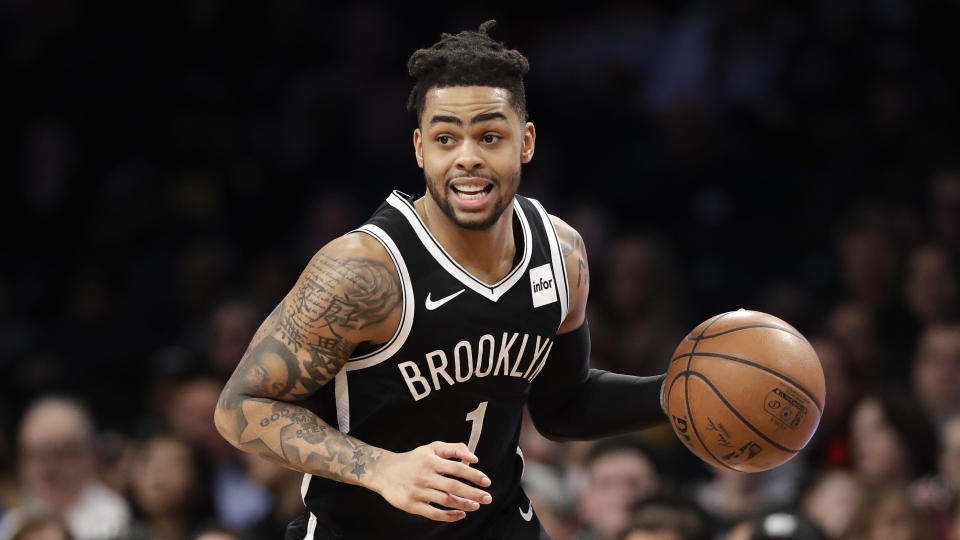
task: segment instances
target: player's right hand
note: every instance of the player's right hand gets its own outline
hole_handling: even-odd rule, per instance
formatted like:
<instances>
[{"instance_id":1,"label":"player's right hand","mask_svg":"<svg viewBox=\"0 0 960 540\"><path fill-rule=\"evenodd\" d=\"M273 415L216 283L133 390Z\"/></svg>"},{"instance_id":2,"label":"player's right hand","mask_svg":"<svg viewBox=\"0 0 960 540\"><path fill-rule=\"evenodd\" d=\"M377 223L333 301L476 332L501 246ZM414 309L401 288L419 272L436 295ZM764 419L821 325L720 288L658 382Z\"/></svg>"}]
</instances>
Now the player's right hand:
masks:
<instances>
[{"instance_id":1,"label":"player's right hand","mask_svg":"<svg viewBox=\"0 0 960 540\"><path fill-rule=\"evenodd\" d=\"M462 443L449 443L437 441L405 453L385 452L377 464L370 479L369 486L396 508L434 520L451 522L463 519L467 512L477 510L481 504L488 504L493 501L489 493L465 483L460 478L476 485L486 487L490 485L490 479L481 471L470 467L467 463L476 463L479 459ZM434 507L429 503L435 503L451 510ZM455 458L461 461L453 461L449 458Z\"/></svg>"}]
</instances>

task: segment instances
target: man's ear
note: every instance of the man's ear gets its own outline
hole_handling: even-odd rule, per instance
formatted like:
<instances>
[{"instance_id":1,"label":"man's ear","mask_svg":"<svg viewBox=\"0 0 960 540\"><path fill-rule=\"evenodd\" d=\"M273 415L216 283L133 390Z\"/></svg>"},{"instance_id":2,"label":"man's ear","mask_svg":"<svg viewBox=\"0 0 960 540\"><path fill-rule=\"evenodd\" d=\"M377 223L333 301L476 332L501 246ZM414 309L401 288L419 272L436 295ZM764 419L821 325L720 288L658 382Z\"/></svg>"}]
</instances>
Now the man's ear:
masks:
<instances>
[{"instance_id":1,"label":"man's ear","mask_svg":"<svg viewBox=\"0 0 960 540\"><path fill-rule=\"evenodd\" d=\"M424 167L423 152L422 141L422 137L421 130L418 128L414 130L413 137L413 143L415 151L415 157L419 167L422 169Z\"/></svg>"},{"instance_id":2,"label":"man's ear","mask_svg":"<svg viewBox=\"0 0 960 540\"><path fill-rule=\"evenodd\" d=\"M524 127L522 135L521 158L521 163L529 163L532 159L534 154L536 138L536 130L534 124L531 122L527 122Z\"/></svg>"}]
</instances>

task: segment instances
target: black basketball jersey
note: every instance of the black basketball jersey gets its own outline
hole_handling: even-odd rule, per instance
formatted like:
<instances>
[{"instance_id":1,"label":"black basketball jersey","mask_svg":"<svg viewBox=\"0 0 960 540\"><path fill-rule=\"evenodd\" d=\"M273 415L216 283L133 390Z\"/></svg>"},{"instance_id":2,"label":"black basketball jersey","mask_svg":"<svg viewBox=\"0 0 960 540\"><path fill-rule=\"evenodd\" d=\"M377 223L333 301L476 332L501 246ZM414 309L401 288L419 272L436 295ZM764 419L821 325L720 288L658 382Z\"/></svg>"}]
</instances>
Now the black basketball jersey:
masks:
<instances>
[{"instance_id":1,"label":"black basketball jersey","mask_svg":"<svg viewBox=\"0 0 960 540\"><path fill-rule=\"evenodd\" d=\"M454 523L437 522L398 510L371 490L306 474L301 490L308 510L306 539L345 538L498 538L497 527L519 516L538 532L540 527L520 486L523 463L518 443L522 411L531 384L547 362L558 327L567 315L569 292L559 240L545 210L537 201L516 195L513 204L518 256L512 270L496 284L483 283L458 264L438 243L416 213L410 196L394 191L367 222L357 230L378 240L394 260L403 290L401 323L393 338L377 350L351 358L335 378L310 400L309 406L328 423L369 444L400 453L434 441L466 443L480 459L475 467L490 476L493 501Z\"/></svg>"}]
</instances>

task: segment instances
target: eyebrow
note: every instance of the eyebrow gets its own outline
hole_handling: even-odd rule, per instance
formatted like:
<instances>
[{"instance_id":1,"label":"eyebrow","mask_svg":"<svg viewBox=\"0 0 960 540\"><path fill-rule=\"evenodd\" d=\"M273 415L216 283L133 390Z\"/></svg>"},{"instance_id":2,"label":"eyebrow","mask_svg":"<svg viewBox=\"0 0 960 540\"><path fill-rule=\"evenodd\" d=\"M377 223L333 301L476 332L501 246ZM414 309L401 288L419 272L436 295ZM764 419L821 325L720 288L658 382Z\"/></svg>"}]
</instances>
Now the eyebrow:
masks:
<instances>
[{"instance_id":1,"label":"eyebrow","mask_svg":"<svg viewBox=\"0 0 960 540\"><path fill-rule=\"evenodd\" d=\"M474 117L470 121L471 125L494 119L500 119L506 121L507 119L505 115L499 112L489 112L487 113L482 113ZM431 118L430 125L438 123L451 123L459 127L463 127L463 122L457 116L443 115L436 115Z\"/></svg>"}]
</instances>

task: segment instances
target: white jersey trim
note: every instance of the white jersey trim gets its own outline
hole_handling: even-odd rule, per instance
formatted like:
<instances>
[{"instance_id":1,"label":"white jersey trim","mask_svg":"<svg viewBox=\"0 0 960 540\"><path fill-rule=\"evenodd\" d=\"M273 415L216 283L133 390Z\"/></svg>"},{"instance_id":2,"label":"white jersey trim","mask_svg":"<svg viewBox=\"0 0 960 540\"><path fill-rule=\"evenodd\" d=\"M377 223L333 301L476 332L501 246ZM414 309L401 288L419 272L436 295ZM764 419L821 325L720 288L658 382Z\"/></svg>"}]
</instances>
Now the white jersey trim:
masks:
<instances>
[{"instance_id":1,"label":"white jersey trim","mask_svg":"<svg viewBox=\"0 0 960 540\"><path fill-rule=\"evenodd\" d=\"M563 283L564 287L557 287L561 308L561 314L558 328L567 317L569 308L569 298L570 292L565 263L557 233L552 221L542 205L537 200L528 198L538 211L548 233L547 235L550 248L554 276L557 281Z\"/></svg>"},{"instance_id":2,"label":"white jersey trim","mask_svg":"<svg viewBox=\"0 0 960 540\"><path fill-rule=\"evenodd\" d=\"M301 497L305 505L306 505L305 499L308 492L312 476L311 474L305 472L301 485Z\"/></svg>"},{"instance_id":3,"label":"white jersey trim","mask_svg":"<svg viewBox=\"0 0 960 540\"><path fill-rule=\"evenodd\" d=\"M344 370L348 371L370 367L378 364L390 358L402 347L409 335L413 324L415 300L410 276L400 251L390 236L382 229L375 225L367 224L353 231L366 233L380 242L387 251L394 263L399 274L402 290L402 308L401 321L396 332L389 342L379 349L370 353L350 359L344 366ZM339 384L337 389L338 421L340 411ZM346 375L342 384L346 384ZM346 394L346 389L344 385L344 394Z\"/></svg>"},{"instance_id":4,"label":"white jersey trim","mask_svg":"<svg viewBox=\"0 0 960 540\"><path fill-rule=\"evenodd\" d=\"M317 517L311 512L309 516L306 535L305 534L304 540L314 540L315 536L315 532L317 525Z\"/></svg>"},{"instance_id":5,"label":"white jersey trim","mask_svg":"<svg viewBox=\"0 0 960 540\"><path fill-rule=\"evenodd\" d=\"M350 427L350 414L349 393L347 377L347 370L341 369L335 377L335 401L337 414L338 426L339 431L345 434L349 433Z\"/></svg>"},{"instance_id":6,"label":"white jersey trim","mask_svg":"<svg viewBox=\"0 0 960 540\"><path fill-rule=\"evenodd\" d=\"M317 517L310 511L306 534L302 540L314 540L317 523ZM312 475L305 473L301 484L301 497L306 507L306 503L305 499L307 495L311 481Z\"/></svg>"},{"instance_id":7,"label":"white jersey trim","mask_svg":"<svg viewBox=\"0 0 960 540\"><path fill-rule=\"evenodd\" d=\"M515 267L505 277L495 284L487 284L474 276L457 262L440 244L422 221L414 208L399 191L393 191L387 200L388 204L399 210L409 222L423 245L434 258L448 273L470 289L484 297L496 302L516 283L523 277L532 255L532 235L528 221L516 199L513 202L514 212L518 216L524 239L523 253L520 263Z\"/></svg>"}]
</instances>

